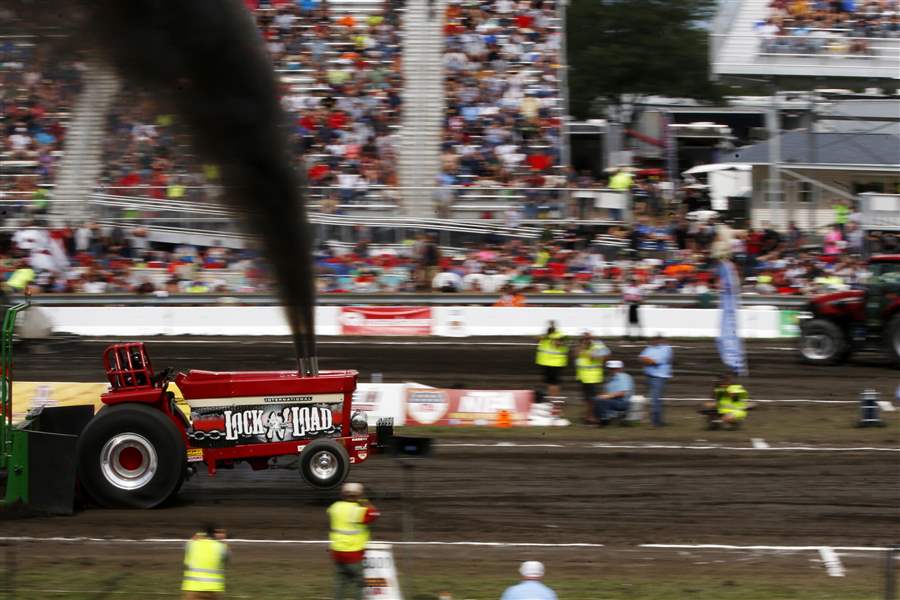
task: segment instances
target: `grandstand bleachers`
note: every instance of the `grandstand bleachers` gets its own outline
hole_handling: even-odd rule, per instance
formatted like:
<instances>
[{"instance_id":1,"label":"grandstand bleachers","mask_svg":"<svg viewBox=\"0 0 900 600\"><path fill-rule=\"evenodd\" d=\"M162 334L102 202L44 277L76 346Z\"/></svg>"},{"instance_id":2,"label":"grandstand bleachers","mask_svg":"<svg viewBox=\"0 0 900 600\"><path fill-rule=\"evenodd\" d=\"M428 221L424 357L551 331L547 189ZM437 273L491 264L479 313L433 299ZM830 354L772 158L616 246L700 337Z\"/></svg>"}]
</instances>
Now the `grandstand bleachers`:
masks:
<instances>
[{"instance_id":1,"label":"grandstand bleachers","mask_svg":"<svg viewBox=\"0 0 900 600\"><path fill-rule=\"evenodd\" d=\"M447 110L443 146L441 185L549 188L565 187L564 171L560 161L561 145L562 94L559 85L561 34L556 2L545 0L523 1L497 0L476 6L456 1L448 3L445 16L445 54ZM496 194L469 195L474 206L504 210L510 203L509 195L501 190ZM530 198L519 198L519 206L525 205Z\"/></svg>"},{"instance_id":2,"label":"grandstand bleachers","mask_svg":"<svg viewBox=\"0 0 900 600\"><path fill-rule=\"evenodd\" d=\"M737 75L824 77L858 80L882 81L893 87L900 78L900 16L896 0L726 0L721 3L718 17L713 28L713 73L720 76Z\"/></svg>"},{"instance_id":3,"label":"grandstand bleachers","mask_svg":"<svg viewBox=\"0 0 900 600\"><path fill-rule=\"evenodd\" d=\"M53 182L62 152L69 113L79 91L79 70L82 64L77 56L61 61L38 48L32 36L18 34L0 35L0 124L3 134L0 144L0 197L7 205L8 217L46 211L50 197L48 188Z\"/></svg>"}]
</instances>

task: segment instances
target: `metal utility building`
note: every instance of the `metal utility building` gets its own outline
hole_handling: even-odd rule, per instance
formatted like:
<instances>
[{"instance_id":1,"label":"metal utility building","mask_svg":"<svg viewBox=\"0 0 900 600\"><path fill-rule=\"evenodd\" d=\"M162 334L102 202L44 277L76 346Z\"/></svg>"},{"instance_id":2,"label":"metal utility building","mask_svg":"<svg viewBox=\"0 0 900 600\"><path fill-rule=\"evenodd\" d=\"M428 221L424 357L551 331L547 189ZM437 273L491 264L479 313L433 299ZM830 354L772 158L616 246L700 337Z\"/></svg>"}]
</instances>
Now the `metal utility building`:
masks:
<instances>
[{"instance_id":1,"label":"metal utility building","mask_svg":"<svg viewBox=\"0 0 900 600\"><path fill-rule=\"evenodd\" d=\"M781 229L794 220L801 229L808 230L828 225L834 221L833 200L855 200L860 193L871 192L890 194L900 193L900 136L892 134L830 133L792 131L780 134L773 140L734 150L727 162L748 164L752 166L752 199L751 204L752 226L757 227L767 221ZM770 180L773 176L779 178L781 193L773 197L770 193Z\"/></svg>"}]
</instances>

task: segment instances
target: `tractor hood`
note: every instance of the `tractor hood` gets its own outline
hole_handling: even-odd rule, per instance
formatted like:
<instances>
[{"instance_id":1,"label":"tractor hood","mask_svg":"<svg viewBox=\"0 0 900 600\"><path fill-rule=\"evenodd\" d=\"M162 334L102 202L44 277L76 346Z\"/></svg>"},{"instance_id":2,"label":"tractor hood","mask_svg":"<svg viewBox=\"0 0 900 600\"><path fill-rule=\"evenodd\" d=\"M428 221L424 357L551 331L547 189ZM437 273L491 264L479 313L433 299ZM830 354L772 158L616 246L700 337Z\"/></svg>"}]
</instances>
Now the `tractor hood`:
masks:
<instances>
[{"instance_id":1,"label":"tractor hood","mask_svg":"<svg viewBox=\"0 0 900 600\"><path fill-rule=\"evenodd\" d=\"M862 303L864 299L865 292L861 290L848 290L819 295L812 298L810 302L810 306L813 312L821 316L838 315L846 312L849 308Z\"/></svg>"},{"instance_id":2,"label":"tractor hood","mask_svg":"<svg viewBox=\"0 0 900 600\"><path fill-rule=\"evenodd\" d=\"M355 390L358 375L356 371L323 371L317 376L302 376L295 371L245 372L216 372L192 370L186 374L179 372L174 381L186 400L204 398L241 399L245 400L258 399L260 404L273 402L282 403L313 400L312 396L344 394Z\"/></svg>"}]
</instances>

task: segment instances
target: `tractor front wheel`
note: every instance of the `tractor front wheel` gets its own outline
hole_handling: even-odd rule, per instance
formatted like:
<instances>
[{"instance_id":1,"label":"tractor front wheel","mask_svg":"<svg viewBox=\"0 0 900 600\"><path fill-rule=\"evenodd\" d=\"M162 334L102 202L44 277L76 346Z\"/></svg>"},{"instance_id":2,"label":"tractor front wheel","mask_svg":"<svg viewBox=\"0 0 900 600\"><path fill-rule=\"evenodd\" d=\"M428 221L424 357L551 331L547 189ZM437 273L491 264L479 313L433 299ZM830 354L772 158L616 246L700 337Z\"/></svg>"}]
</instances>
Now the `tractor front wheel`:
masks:
<instances>
[{"instance_id":1,"label":"tractor front wheel","mask_svg":"<svg viewBox=\"0 0 900 600\"><path fill-rule=\"evenodd\" d=\"M155 408L136 404L105 407L89 423L79 438L77 448L79 482L89 496L98 503L108 508L152 508L162 503L176 493L184 479L186 468L186 449L181 433L167 415Z\"/></svg>"},{"instance_id":2,"label":"tractor front wheel","mask_svg":"<svg viewBox=\"0 0 900 600\"><path fill-rule=\"evenodd\" d=\"M339 486L347 477L350 466L349 456L345 448L334 440L320 439L311 442L302 449L300 456L300 471L304 479L313 486L322 489L330 489Z\"/></svg>"},{"instance_id":3,"label":"tractor front wheel","mask_svg":"<svg viewBox=\"0 0 900 600\"><path fill-rule=\"evenodd\" d=\"M837 364L844 361L849 353L846 337L840 327L833 322L823 319L815 319L801 326L800 353L805 362L812 364L829 365Z\"/></svg>"}]
</instances>

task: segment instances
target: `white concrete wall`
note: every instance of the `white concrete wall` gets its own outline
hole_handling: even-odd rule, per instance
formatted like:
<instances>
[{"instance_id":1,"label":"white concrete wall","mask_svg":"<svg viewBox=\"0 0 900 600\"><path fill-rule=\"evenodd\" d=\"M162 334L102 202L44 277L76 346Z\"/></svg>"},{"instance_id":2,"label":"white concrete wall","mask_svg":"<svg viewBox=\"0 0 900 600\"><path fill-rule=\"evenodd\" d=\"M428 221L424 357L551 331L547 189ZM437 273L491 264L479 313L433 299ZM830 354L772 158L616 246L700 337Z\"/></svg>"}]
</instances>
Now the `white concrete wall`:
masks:
<instances>
[{"instance_id":1,"label":"white concrete wall","mask_svg":"<svg viewBox=\"0 0 900 600\"><path fill-rule=\"evenodd\" d=\"M53 331L88 336L142 337L160 335L282 336L290 332L281 307L216 306L212 307L123 307L41 307L53 324ZM564 333L576 335L588 328L598 336L623 336L626 316L623 308L541 307L506 308L466 306L462 307L432 307L432 335L456 337L477 336L536 336L542 334L549 320L555 320ZM657 333L673 337L712 338L718 334L720 311L716 309L670 308L646 306L640 310L645 335ZM781 317L779 311L773 307L744 308L740 314L740 334L746 338L782 338ZM316 334L323 336L340 335L340 307L329 306L316 308Z\"/></svg>"}]
</instances>

